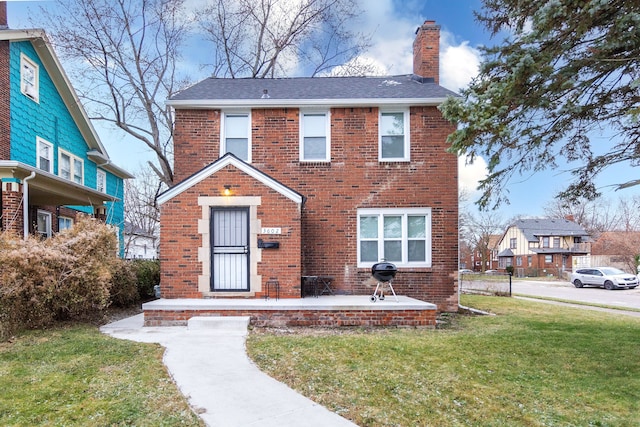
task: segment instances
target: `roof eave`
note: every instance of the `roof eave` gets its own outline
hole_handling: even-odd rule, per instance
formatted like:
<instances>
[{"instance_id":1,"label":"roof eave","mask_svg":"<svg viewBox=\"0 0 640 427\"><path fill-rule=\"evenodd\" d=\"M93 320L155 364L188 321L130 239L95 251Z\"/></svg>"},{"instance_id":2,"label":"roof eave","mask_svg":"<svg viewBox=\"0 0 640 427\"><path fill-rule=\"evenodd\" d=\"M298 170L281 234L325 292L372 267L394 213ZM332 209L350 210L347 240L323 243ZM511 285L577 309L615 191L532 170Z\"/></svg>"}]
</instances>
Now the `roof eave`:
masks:
<instances>
[{"instance_id":1,"label":"roof eave","mask_svg":"<svg viewBox=\"0 0 640 427\"><path fill-rule=\"evenodd\" d=\"M179 100L167 100L166 104L176 109L211 109L234 108L281 108L304 107L332 107L383 106L406 106L415 105L438 106L448 98L444 97L437 98L356 98L334 99L253 99L249 100L243 99L201 99Z\"/></svg>"}]
</instances>

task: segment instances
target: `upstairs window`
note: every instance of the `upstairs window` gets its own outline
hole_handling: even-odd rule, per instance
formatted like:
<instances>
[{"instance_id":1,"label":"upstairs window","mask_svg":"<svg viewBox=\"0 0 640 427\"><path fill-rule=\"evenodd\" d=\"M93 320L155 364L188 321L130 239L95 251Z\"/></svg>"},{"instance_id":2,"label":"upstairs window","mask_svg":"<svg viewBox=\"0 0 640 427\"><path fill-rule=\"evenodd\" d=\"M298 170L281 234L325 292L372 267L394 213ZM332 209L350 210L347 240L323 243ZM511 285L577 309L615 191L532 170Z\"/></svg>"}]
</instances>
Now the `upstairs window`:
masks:
<instances>
[{"instance_id":1,"label":"upstairs window","mask_svg":"<svg viewBox=\"0 0 640 427\"><path fill-rule=\"evenodd\" d=\"M560 237L554 237L553 240L553 247L556 248L560 248Z\"/></svg>"},{"instance_id":2,"label":"upstairs window","mask_svg":"<svg viewBox=\"0 0 640 427\"><path fill-rule=\"evenodd\" d=\"M300 161L330 162L330 116L329 112L300 112L300 138L301 142L300 153Z\"/></svg>"},{"instance_id":3,"label":"upstairs window","mask_svg":"<svg viewBox=\"0 0 640 427\"><path fill-rule=\"evenodd\" d=\"M368 267L380 261L384 260L403 267L431 267L431 225L430 208L407 208L405 209L358 209L358 261L359 267Z\"/></svg>"},{"instance_id":4,"label":"upstairs window","mask_svg":"<svg viewBox=\"0 0 640 427\"><path fill-rule=\"evenodd\" d=\"M381 111L379 118L379 161L409 161L409 146L409 112L408 111Z\"/></svg>"},{"instance_id":5,"label":"upstairs window","mask_svg":"<svg viewBox=\"0 0 640 427\"><path fill-rule=\"evenodd\" d=\"M517 238L510 238L510 249L517 249Z\"/></svg>"},{"instance_id":6,"label":"upstairs window","mask_svg":"<svg viewBox=\"0 0 640 427\"><path fill-rule=\"evenodd\" d=\"M99 191L103 193L106 193L106 174L103 170L97 169L96 183L96 187L97 191Z\"/></svg>"},{"instance_id":7,"label":"upstairs window","mask_svg":"<svg viewBox=\"0 0 640 427\"><path fill-rule=\"evenodd\" d=\"M20 60L21 93L33 100L39 103L39 66L24 55L21 55Z\"/></svg>"},{"instance_id":8,"label":"upstairs window","mask_svg":"<svg viewBox=\"0 0 640 427\"><path fill-rule=\"evenodd\" d=\"M225 113L222 128L222 134L221 155L231 153L240 159L246 162L251 162L250 113Z\"/></svg>"},{"instance_id":9,"label":"upstairs window","mask_svg":"<svg viewBox=\"0 0 640 427\"><path fill-rule=\"evenodd\" d=\"M548 237L544 237L542 238L543 246L541 247L545 248L549 248L550 246L550 238Z\"/></svg>"},{"instance_id":10,"label":"upstairs window","mask_svg":"<svg viewBox=\"0 0 640 427\"><path fill-rule=\"evenodd\" d=\"M84 181L83 164L83 160L71 154L61 150L59 157L59 170L58 175L65 179L73 181L79 184L83 185Z\"/></svg>"},{"instance_id":11,"label":"upstairs window","mask_svg":"<svg viewBox=\"0 0 640 427\"><path fill-rule=\"evenodd\" d=\"M38 137L36 138L37 144L37 167L42 170L53 174L53 144L45 140Z\"/></svg>"}]
</instances>

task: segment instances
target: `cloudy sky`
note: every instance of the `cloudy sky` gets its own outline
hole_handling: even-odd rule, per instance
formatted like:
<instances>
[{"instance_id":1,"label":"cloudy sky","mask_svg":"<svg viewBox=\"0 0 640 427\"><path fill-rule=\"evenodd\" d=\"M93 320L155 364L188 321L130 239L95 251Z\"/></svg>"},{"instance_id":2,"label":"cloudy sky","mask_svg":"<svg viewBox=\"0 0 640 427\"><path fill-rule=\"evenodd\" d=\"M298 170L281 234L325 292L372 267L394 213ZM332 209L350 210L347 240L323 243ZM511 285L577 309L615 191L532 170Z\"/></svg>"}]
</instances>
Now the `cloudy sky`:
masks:
<instances>
[{"instance_id":1,"label":"cloudy sky","mask_svg":"<svg viewBox=\"0 0 640 427\"><path fill-rule=\"evenodd\" d=\"M440 84L456 92L465 86L477 72L480 59L477 47L494 43L487 32L474 20L473 11L481 8L481 0L360 0L364 11L359 20L353 22L353 28L373 35L373 45L366 55L366 59L375 63L389 75L412 73L412 45L416 28L426 20L435 20L441 27L440 66ZM515 178L509 185L509 196L511 203L500 208L499 213L506 220L515 215L538 216L544 215L544 205L551 200L553 195L565 186L572 176L564 169L558 169L542 172L529 176ZM465 160L460 158L459 185L471 195L467 205L471 210L478 195L475 191L478 180L485 176L486 171L483 159L477 159L473 165L465 165ZM8 16L10 28L29 27L28 16L41 5L52 7L53 1L23 1L8 2ZM130 150L123 150L111 144L97 127L112 159L118 164L135 173L141 162L135 164ZM617 198L621 193L609 192L611 197ZM613 175L607 179L613 182L620 177ZM605 178L600 184L606 188L608 182ZM203 0L190 0L193 5ZM144 157L142 146L138 156Z\"/></svg>"}]
</instances>

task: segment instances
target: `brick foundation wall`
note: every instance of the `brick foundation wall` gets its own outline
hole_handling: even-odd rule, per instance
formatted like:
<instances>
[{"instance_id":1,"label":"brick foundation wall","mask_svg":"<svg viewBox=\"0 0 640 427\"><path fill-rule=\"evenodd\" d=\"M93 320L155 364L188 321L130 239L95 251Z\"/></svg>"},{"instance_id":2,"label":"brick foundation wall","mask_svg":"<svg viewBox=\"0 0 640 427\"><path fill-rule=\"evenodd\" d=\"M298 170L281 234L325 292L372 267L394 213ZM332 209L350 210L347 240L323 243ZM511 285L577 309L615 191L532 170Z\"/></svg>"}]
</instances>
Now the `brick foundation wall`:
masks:
<instances>
[{"instance_id":1,"label":"brick foundation wall","mask_svg":"<svg viewBox=\"0 0 640 427\"><path fill-rule=\"evenodd\" d=\"M252 325L261 327L306 326L324 326L328 327L351 326L371 327L376 326L394 326L436 328L436 312L432 310L399 310L395 311L367 310L304 310L277 311L265 310L227 310L223 311L207 310L179 310L175 311L157 310L144 310L144 326L185 326L190 318L198 316L250 316Z\"/></svg>"},{"instance_id":2,"label":"brick foundation wall","mask_svg":"<svg viewBox=\"0 0 640 427\"><path fill-rule=\"evenodd\" d=\"M332 275L337 293L350 294L372 293L369 268L357 268L357 208L374 208L429 207L432 214L432 264L431 268L400 269L394 287L398 293L437 304L440 311L457 311L457 281L453 273L458 269L458 227L457 156L447 152L446 136L456 128L443 119L436 107L411 107L410 162L378 162L378 109L374 107L331 108L331 163L300 163L299 158L299 109L282 108L252 110L252 165L306 197L301 214L302 275ZM185 178L219 158L220 112L203 110L176 110L176 174ZM165 204L190 203L182 196ZM186 206L169 208L177 216ZM236 187L236 193L245 195L243 187ZM175 253L162 247L162 254ZM197 192L189 192L192 198L197 197ZM195 296L189 290L184 297Z\"/></svg>"}]
</instances>

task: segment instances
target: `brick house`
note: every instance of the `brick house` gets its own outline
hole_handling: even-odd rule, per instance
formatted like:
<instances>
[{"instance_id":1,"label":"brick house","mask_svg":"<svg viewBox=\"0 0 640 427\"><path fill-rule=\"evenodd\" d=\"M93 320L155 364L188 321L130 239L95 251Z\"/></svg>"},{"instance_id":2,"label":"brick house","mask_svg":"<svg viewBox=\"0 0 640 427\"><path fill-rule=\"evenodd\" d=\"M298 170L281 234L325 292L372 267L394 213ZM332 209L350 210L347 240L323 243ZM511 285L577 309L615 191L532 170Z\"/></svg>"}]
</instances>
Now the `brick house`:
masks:
<instances>
[{"instance_id":1,"label":"brick house","mask_svg":"<svg viewBox=\"0 0 640 427\"><path fill-rule=\"evenodd\" d=\"M514 276L543 276L552 275L560 278L566 270L571 270L576 257L583 257L589 255L590 251L591 239L588 233L576 223L567 219L520 219L506 229L497 247L498 251L499 267L504 270L507 266L514 266Z\"/></svg>"},{"instance_id":2,"label":"brick house","mask_svg":"<svg viewBox=\"0 0 640 427\"><path fill-rule=\"evenodd\" d=\"M0 104L4 107L0 115L0 231L12 231L22 235L33 233L46 237L72 225L78 211L100 217L121 229L124 221L123 180L133 177L111 162L63 70L43 30L13 30L7 28L6 2L0 2Z\"/></svg>"},{"instance_id":3,"label":"brick house","mask_svg":"<svg viewBox=\"0 0 640 427\"><path fill-rule=\"evenodd\" d=\"M160 253L162 297L167 299L262 298L269 284L279 283L280 298L301 298L301 276L330 275L332 291L340 295L368 295L373 291L371 265L383 259L395 263L399 270L393 285L397 293L436 304L438 311L458 311L457 275L458 255L458 167L456 154L447 153L447 136L456 128L440 114L437 106L454 93L439 85L439 26L429 20L416 30L413 74L381 77L331 77L264 79L236 79L208 78L179 93L166 103L175 110L174 152L176 185L159 196L161 211Z\"/></svg>"}]
</instances>

